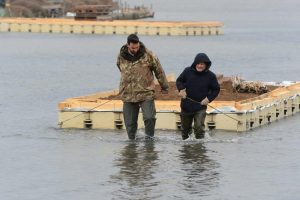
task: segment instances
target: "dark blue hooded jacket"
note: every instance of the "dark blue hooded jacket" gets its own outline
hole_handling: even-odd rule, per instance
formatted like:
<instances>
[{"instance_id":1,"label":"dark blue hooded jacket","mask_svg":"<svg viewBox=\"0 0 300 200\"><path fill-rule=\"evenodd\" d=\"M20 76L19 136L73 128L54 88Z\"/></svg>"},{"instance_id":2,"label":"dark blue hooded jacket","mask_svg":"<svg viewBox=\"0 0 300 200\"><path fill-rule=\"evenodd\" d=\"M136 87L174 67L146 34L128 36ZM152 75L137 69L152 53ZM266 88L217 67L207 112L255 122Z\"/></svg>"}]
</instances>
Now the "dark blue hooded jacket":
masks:
<instances>
[{"instance_id":1,"label":"dark blue hooded jacket","mask_svg":"<svg viewBox=\"0 0 300 200\"><path fill-rule=\"evenodd\" d=\"M211 65L211 62L207 55L203 53L196 54L193 64L189 67L185 68L176 81L176 85L178 90L186 89L187 97L192 99L198 102L200 102L207 97L210 103L212 101L219 95L220 87L215 74L209 70ZM207 108L207 106L204 106L199 103L194 102L186 98L181 100L181 107L182 111L187 112L196 112ZM206 69L199 73L196 69L196 65L201 62L204 62L206 65Z\"/></svg>"}]
</instances>

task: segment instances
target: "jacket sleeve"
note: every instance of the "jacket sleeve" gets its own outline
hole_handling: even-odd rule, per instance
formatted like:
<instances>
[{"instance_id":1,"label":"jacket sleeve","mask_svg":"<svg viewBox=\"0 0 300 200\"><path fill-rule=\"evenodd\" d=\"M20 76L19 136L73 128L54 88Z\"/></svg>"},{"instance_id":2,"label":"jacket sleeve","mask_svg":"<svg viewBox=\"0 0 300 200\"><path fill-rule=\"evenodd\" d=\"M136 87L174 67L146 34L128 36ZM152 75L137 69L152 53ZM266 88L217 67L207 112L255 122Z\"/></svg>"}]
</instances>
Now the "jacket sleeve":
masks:
<instances>
[{"instance_id":1,"label":"jacket sleeve","mask_svg":"<svg viewBox=\"0 0 300 200\"><path fill-rule=\"evenodd\" d=\"M220 91L220 86L217 79L215 74L213 73L212 72L211 82L210 80L209 89L210 89L209 93L207 97L211 103L216 97L217 97Z\"/></svg>"},{"instance_id":2,"label":"jacket sleeve","mask_svg":"<svg viewBox=\"0 0 300 200\"><path fill-rule=\"evenodd\" d=\"M120 53L117 58L117 63L116 63L119 70L120 71L121 71L120 64L120 57L121 59Z\"/></svg>"},{"instance_id":3,"label":"jacket sleeve","mask_svg":"<svg viewBox=\"0 0 300 200\"><path fill-rule=\"evenodd\" d=\"M186 88L185 86L186 78L185 79L186 68L179 76L176 81L176 86L178 90L179 91Z\"/></svg>"},{"instance_id":4,"label":"jacket sleeve","mask_svg":"<svg viewBox=\"0 0 300 200\"><path fill-rule=\"evenodd\" d=\"M153 64L152 65L152 69L155 75L155 76L159 83L163 91L164 90L168 90L169 86L168 81L166 77L165 73L161 65L159 60L156 56L151 54Z\"/></svg>"}]
</instances>

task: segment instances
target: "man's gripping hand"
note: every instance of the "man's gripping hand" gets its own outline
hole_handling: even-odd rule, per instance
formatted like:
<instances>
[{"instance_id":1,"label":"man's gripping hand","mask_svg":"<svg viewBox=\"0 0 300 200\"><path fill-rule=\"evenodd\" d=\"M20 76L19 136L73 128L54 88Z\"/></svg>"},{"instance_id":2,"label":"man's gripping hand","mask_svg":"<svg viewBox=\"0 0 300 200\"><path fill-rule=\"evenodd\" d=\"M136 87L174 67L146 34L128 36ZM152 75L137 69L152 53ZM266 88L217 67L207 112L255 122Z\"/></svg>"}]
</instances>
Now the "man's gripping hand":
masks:
<instances>
[{"instance_id":1,"label":"man's gripping hand","mask_svg":"<svg viewBox=\"0 0 300 200\"><path fill-rule=\"evenodd\" d=\"M187 95L186 93L186 89L183 89L179 91L178 95L183 99L185 99Z\"/></svg>"}]
</instances>

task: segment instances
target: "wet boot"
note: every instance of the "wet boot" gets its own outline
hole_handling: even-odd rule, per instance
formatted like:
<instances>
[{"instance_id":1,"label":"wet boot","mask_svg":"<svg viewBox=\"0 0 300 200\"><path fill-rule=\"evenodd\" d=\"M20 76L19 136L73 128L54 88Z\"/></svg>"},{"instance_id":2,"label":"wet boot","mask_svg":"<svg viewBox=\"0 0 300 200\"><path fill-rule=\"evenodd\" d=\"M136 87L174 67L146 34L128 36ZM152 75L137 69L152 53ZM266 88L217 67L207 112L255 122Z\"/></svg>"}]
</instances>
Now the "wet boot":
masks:
<instances>
[{"instance_id":1,"label":"wet boot","mask_svg":"<svg viewBox=\"0 0 300 200\"><path fill-rule=\"evenodd\" d=\"M195 130L195 138L198 139L203 139L205 136L205 132L196 132Z\"/></svg>"},{"instance_id":2,"label":"wet boot","mask_svg":"<svg viewBox=\"0 0 300 200\"><path fill-rule=\"evenodd\" d=\"M198 112L197 112L194 117L194 130L195 138L198 139L203 139L205 136L205 127L204 123L206 115L206 110L202 110Z\"/></svg>"},{"instance_id":3,"label":"wet boot","mask_svg":"<svg viewBox=\"0 0 300 200\"><path fill-rule=\"evenodd\" d=\"M128 139L133 140L135 140L137 129L138 125L136 121L129 118L129 119L124 117L125 124L128 137Z\"/></svg>"},{"instance_id":4,"label":"wet boot","mask_svg":"<svg viewBox=\"0 0 300 200\"><path fill-rule=\"evenodd\" d=\"M189 138L189 134L186 134L182 133L182 139L185 140Z\"/></svg>"},{"instance_id":5,"label":"wet boot","mask_svg":"<svg viewBox=\"0 0 300 200\"><path fill-rule=\"evenodd\" d=\"M145 129L146 139L153 139L154 137L155 128L156 118L154 118L150 119L144 120Z\"/></svg>"},{"instance_id":6,"label":"wet boot","mask_svg":"<svg viewBox=\"0 0 300 200\"><path fill-rule=\"evenodd\" d=\"M139 111L139 104L135 103L125 102L123 104L123 112L124 120L128 137L130 140L134 140L136 135L138 125L137 123Z\"/></svg>"},{"instance_id":7,"label":"wet boot","mask_svg":"<svg viewBox=\"0 0 300 200\"><path fill-rule=\"evenodd\" d=\"M181 114L181 131L182 139L185 140L189 138L192 133L192 128L193 116L191 115L187 115Z\"/></svg>"},{"instance_id":8,"label":"wet boot","mask_svg":"<svg viewBox=\"0 0 300 200\"><path fill-rule=\"evenodd\" d=\"M137 128L137 125L127 125L126 130L127 128L127 134L129 139L131 140L135 140Z\"/></svg>"}]
</instances>

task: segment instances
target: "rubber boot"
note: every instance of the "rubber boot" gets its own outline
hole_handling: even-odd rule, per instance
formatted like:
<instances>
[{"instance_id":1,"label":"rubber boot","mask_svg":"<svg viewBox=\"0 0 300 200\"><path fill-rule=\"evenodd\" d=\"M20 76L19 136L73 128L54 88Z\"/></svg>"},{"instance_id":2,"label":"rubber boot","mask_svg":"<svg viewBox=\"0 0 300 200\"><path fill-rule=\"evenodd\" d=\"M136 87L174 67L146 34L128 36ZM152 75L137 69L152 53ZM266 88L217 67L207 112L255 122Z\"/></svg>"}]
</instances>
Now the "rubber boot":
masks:
<instances>
[{"instance_id":1,"label":"rubber boot","mask_svg":"<svg viewBox=\"0 0 300 200\"><path fill-rule=\"evenodd\" d=\"M128 137L130 140L135 140L137 128L137 124L133 124L131 125L127 125L127 129L126 127L127 131Z\"/></svg>"},{"instance_id":2,"label":"rubber boot","mask_svg":"<svg viewBox=\"0 0 300 200\"><path fill-rule=\"evenodd\" d=\"M152 139L154 138L155 126L156 122L156 118L154 118L150 119L144 120L145 130L146 137L144 138L148 139Z\"/></svg>"},{"instance_id":3,"label":"rubber boot","mask_svg":"<svg viewBox=\"0 0 300 200\"><path fill-rule=\"evenodd\" d=\"M198 112L194 115L194 130L195 138L198 139L203 139L205 135L205 127L204 123L206 115L206 110L202 110Z\"/></svg>"},{"instance_id":4,"label":"rubber boot","mask_svg":"<svg viewBox=\"0 0 300 200\"><path fill-rule=\"evenodd\" d=\"M185 140L189 138L189 137L192 133L192 128L193 116L191 115L183 115L182 113L181 118L181 129L182 139Z\"/></svg>"},{"instance_id":5,"label":"rubber boot","mask_svg":"<svg viewBox=\"0 0 300 200\"><path fill-rule=\"evenodd\" d=\"M123 110L124 120L128 137L130 140L134 140L135 139L138 125L137 123L139 111L139 104L137 103L124 102L123 105Z\"/></svg>"},{"instance_id":6,"label":"rubber boot","mask_svg":"<svg viewBox=\"0 0 300 200\"><path fill-rule=\"evenodd\" d=\"M182 139L185 140L189 138L189 134L183 134L182 132Z\"/></svg>"},{"instance_id":7,"label":"rubber boot","mask_svg":"<svg viewBox=\"0 0 300 200\"><path fill-rule=\"evenodd\" d=\"M200 132L195 130L195 138L198 139L203 139L205 136L205 132Z\"/></svg>"}]
</instances>

